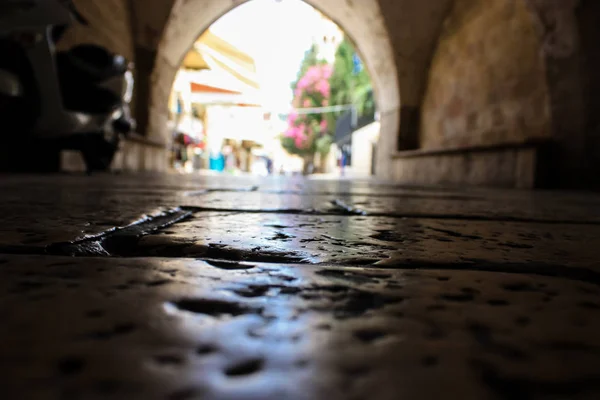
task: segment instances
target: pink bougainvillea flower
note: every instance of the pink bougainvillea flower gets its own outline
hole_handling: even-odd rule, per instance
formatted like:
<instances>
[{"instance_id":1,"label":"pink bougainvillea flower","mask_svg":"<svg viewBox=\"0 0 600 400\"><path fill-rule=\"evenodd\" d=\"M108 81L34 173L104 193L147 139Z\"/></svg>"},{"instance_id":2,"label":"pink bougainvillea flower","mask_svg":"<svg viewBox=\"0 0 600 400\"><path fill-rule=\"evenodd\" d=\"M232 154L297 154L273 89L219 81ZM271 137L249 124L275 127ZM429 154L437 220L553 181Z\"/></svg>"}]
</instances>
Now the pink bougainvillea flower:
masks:
<instances>
[{"instance_id":1,"label":"pink bougainvillea flower","mask_svg":"<svg viewBox=\"0 0 600 400\"><path fill-rule=\"evenodd\" d=\"M324 78L327 79L331 78L333 72L333 68L332 65L327 64L325 65L324 65L322 69L322 73Z\"/></svg>"},{"instance_id":2,"label":"pink bougainvillea flower","mask_svg":"<svg viewBox=\"0 0 600 400\"><path fill-rule=\"evenodd\" d=\"M294 142L297 148L301 149L305 147L307 142L307 136L303 134L300 134L294 138Z\"/></svg>"},{"instance_id":3,"label":"pink bougainvillea flower","mask_svg":"<svg viewBox=\"0 0 600 400\"><path fill-rule=\"evenodd\" d=\"M305 75L309 80L313 80L319 77L321 73L319 66L311 66L307 71Z\"/></svg>"},{"instance_id":4,"label":"pink bougainvillea flower","mask_svg":"<svg viewBox=\"0 0 600 400\"><path fill-rule=\"evenodd\" d=\"M297 85L297 89L302 90L300 91L304 90L310 86L311 82L307 77L306 75L305 77L301 78Z\"/></svg>"},{"instance_id":5,"label":"pink bougainvillea flower","mask_svg":"<svg viewBox=\"0 0 600 400\"><path fill-rule=\"evenodd\" d=\"M330 91L330 85L328 81L326 80L321 80L317 83L316 90L324 97L329 97Z\"/></svg>"},{"instance_id":6,"label":"pink bougainvillea flower","mask_svg":"<svg viewBox=\"0 0 600 400\"><path fill-rule=\"evenodd\" d=\"M294 91L294 99L293 103L295 107L305 107L303 108L326 106L330 104L331 89L329 80L333 73L333 69L332 65L319 65L308 68L305 74L299 80ZM297 150L306 150L315 137L327 131L328 124L323 115L304 114L300 115L296 112L291 112L287 117L288 127L284 134L284 136L292 139Z\"/></svg>"},{"instance_id":7,"label":"pink bougainvillea flower","mask_svg":"<svg viewBox=\"0 0 600 400\"><path fill-rule=\"evenodd\" d=\"M296 130L299 128L292 126L291 126L284 132L284 136L287 137L292 138L296 136Z\"/></svg>"},{"instance_id":8,"label":"pink bougainvillea flower","mask_svg":"<svg viewBox=\"0 0 600 400\"><path fill-rule=\"evenodd\" d=\"M292 125L296 122L298 118L298 114L294 111L292 111L288 116L288 122L291 126Z\"/></svg>"}]
</instances>

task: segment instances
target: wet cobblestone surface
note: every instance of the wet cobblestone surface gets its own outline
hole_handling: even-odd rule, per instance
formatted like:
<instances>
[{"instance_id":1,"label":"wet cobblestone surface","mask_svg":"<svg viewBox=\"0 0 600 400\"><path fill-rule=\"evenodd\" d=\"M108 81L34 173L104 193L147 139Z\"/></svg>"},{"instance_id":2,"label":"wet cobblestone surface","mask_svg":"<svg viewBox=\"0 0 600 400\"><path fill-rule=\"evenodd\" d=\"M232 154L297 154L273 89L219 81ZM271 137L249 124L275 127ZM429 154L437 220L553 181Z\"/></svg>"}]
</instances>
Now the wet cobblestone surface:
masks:
<instances>
[{"instance_id":1,"label":"wet cobblestone surface","mask_svg":"<svg viewBox=\"0 0 600 400\"><path fill-rule=\"evenodd\" d=\"M600 196L587 194L436 188L409 188L374 182L153 176L101 176L3 177L0 181L0 381L4 398L13 399L439 399L598 399L600 392Z\"/></svg>"}]
</instances>

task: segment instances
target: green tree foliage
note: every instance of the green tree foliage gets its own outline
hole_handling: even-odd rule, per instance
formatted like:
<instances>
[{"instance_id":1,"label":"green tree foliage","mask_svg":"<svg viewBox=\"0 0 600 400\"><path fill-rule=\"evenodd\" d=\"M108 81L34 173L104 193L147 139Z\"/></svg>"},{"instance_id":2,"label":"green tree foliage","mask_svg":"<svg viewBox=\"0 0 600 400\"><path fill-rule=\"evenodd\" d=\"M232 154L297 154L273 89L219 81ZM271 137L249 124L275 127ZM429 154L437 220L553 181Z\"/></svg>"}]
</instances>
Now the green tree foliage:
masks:
<instances>
[{"instance_id":1,"label":"green tree foliage","mask_svg":"<svg viewBox=\"0 0 600 400\"><path fill-rule=\"evenodd\" d=\"M370 78L365 68L363 67L356 71L355 60L357 53L349 39L346 36L336 51L333 73L330 79L331 93L330 101L331 105L340 105L355 104L359 115L367 115L375 111L375 106L372 87ZM344 111L333 113L333 120L337 119Z\"/></svg>"},{"instance_id":2,"label":"green tree foliage","mask_svg":"<svg viewBox=\"0 0 600 400\"><path fill-rule=\"evenodd\" d=\"M367 71L360 64L358 69L356 64L357 54L348 38L344 38L336 52L334 65L330 65L318 58L318 47L314 45L306 51L297 78L291 85L294 95L294 107L303 108L354 104L360 116L375 112L372 87ZM346 111L306 114L291 113L288 118L288 128L281 138L282 146L288 153L305 157L310 157L317 153L325 156L329 153L333 138L333 132L337 118Z\"/></svg>"}]
</instances>

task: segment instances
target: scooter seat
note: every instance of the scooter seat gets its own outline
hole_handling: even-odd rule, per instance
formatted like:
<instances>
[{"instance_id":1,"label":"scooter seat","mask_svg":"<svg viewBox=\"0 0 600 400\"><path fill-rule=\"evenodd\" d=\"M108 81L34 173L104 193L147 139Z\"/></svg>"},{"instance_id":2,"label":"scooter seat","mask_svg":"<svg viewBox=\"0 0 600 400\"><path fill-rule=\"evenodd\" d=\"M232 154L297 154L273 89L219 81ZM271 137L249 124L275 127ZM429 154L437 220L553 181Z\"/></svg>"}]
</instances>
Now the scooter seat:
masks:
<instances>
[{"instance_id":1,"label":"scooter seat","mask_svg":"<svg viewBox=\"0 0 600 400\"><path fill-rule=\"evenodd\" d=\"M100 46L88 44L76 46L67 51L57 53L57 62L60 75L64 76L66 79L75 80L83 82L96 83L104 81L113 77L125 74L128 69L128 61L123 57L112 53Z\"/></svg>"}]
</instances>

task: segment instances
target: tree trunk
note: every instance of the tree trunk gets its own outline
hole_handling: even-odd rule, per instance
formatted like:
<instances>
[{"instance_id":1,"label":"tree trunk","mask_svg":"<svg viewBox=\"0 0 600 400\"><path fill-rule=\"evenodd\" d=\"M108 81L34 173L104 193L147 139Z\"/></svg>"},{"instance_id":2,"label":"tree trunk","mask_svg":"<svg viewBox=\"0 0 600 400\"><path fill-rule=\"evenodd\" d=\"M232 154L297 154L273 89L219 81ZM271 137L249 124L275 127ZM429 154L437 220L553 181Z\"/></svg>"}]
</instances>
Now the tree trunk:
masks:
<instances>
[{"instance_id":1,"label":"tree trunk","mask_svg":"<svg viewBox=\"0 0 600 400\"><path fill-rule=\"evenodd\" d=\"M328 153L319 153L317 159L319 160L317 161L315 171L319 173L327 173L327 163L329 155L329 151Z\"/></svg>"},{"instance_id":2,"label":"tree trunk","mask_svg":"<svg viewBox=\"0 0 600 400\"><path fill-rule=\"evenodd\" d=\"M308 175L312 172L314 164L314 154L303 155L303 175Z\"/></svg>"}]
</instances>

